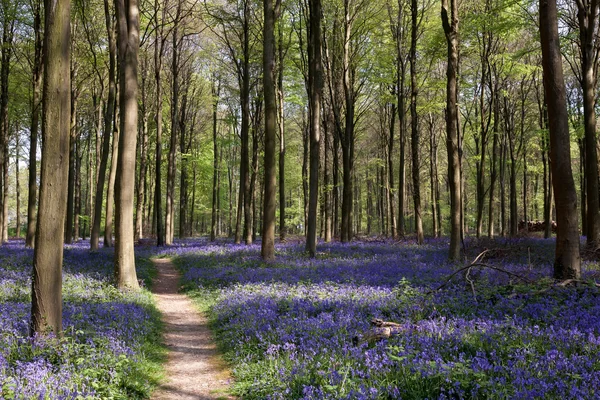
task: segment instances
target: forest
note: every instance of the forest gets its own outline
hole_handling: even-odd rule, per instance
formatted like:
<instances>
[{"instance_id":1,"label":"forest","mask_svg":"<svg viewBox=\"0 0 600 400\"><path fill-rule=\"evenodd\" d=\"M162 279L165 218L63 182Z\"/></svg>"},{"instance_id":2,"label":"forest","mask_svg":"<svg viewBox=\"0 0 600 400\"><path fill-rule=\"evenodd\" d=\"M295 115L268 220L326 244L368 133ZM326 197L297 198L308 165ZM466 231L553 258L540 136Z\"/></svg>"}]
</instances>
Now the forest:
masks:
<instances>
[{"instance_id":1,"label":"forest","mask_svg":"<svg viewBox=\"0 0 600 400\"><path fill-rule=\"evenodd\" d=\"M600 2L587 0L0 0L0 399L242 398L253 399L597 398L600 385L600 194L597 125ZM178 377L175 371L198 360L212 366L214 374L190 370ZM207 357L197 337L207 336L215 354Z\"/></svg>"}]
</instances>

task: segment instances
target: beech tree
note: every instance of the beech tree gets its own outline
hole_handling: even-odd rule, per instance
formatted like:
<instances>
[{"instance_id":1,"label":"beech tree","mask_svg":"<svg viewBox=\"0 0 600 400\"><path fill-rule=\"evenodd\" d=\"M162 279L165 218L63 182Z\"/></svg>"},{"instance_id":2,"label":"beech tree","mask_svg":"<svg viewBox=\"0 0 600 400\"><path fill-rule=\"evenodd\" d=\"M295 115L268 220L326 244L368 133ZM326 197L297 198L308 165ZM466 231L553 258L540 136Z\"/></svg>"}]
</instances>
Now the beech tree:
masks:
<instances>
[{"instance_id":1,"label":"beech tree","mask_svg":"<svg viewBox=\"0 0 600 400\"><path fill-rule=\"evenodd\" d=\"M318 181L319 177L320 139L321 110L322 74L322 60L321 53L322 49L321 40L321 0L310 0L309 5L308 53L308 62L309 66L308 73L310 114L310 154L309 203L307 229L306 249L309 253L311 257L315 257L316 253L317 235L317 212L319 185Z\"/></svg>"},{"instance_id":2,"label":"beech tree","mask_svg":"<svg viewBox=\"0 0 600 400\"><path fill-rule=\"evenodd\" d=\"M42 97L42 151L39 202L33 265L32 288L31 335L53 333L60 336L62 329L62 270L65 215L67 202L68 157L70 137L70 39L70 0L44 0L44 73Z\"/></svg>"},{"instance_id":3,"label":"beech tree","mask_svg":"<svg viewBox=\"0 0 600 400\"><path fill-rule=\"evenodd\" d=\"M115 189L116 218L115 274L119 288L139 289L135 267L134 242L134 196L138 110L137 96L138 92L138 73L139 27L139 12L137 0L115 0L115 4L117 19L117 42L119 61L119 92L120 124L119 153Z\"/></svg>"},{"instance_id":4,"label":"beech tree","mask_svg":"<svg viewBox=\"0 0 600 400\"><path fill-rule=\"evenodd\" d=\"M457 261L460 257L460 249L462 237L462 221L461 217L462 209L460 147L458 129L458 70L459 48L459 33L458 0L442 0L441 14L442 24L445 34L447 45L447 79L446 92L447 96L445 113L446 123L446 143L448 163L448 181L450 189L450 201L451 205L450 218L450 236L449 259Z\"/></svg>"},{"instance_id":5,"label":"beech tree","mask_svg":"<svg viewBox=\"0 0 600 400\"><path fill-rule=\"evenodd\" d=\"M566 101L566 92L563 73L558 30L558 14L555 0L540 0L539 18L542 53L542 60L550 136L550 149L552 160L551 166L552 170L554 195L556 203L557 225L557 235L554 268L554 278L559 279L578 279L581 275L577 206L577 198L571 168L569 129Z\"/></svg>"}]
</instances>

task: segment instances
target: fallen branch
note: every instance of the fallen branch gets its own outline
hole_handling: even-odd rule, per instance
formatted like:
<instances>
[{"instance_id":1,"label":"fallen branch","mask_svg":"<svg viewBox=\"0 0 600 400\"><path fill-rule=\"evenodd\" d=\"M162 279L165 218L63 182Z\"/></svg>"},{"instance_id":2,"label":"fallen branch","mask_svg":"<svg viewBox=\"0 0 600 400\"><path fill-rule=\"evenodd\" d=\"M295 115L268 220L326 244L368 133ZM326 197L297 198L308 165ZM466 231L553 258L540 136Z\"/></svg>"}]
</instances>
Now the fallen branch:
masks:
<instances>
[{"instance_id":1,"label":"fallen branch","mask_svg":"<svg viewBox=\"0 0 600 400\"><path fill-rule=\"evenodd\" d=\"M441 289L447 285L452 279L456 275L463 271L472 269L474 267L484 268L488 268L496 271L504 273L510 276L529 284L534 283L526 278L517 274L499 267L477 262L475 262L460 268L449 275L442 284L426 293L425 295L427 296Z\"/></svg>"}]
</instances>

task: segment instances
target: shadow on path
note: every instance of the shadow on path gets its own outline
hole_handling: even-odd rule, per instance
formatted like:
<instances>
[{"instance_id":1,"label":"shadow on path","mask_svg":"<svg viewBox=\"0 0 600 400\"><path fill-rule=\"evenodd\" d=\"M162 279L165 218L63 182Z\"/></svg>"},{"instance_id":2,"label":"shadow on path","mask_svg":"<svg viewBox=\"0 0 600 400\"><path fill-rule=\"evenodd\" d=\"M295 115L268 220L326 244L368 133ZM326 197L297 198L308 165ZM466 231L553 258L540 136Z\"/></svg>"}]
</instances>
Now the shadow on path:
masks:
<instances>
[{"instance_id":1,"label":"shadow on path","mask_svg":"<svg viewBox=\"0 0 600 400\"><path fill-rule=\"evenodd\" d=\"M158 271L158 275L154 282L153 289L165 328L164 340L168 350L168 359L165 370L167 377L166 382L158 388L152 397L153 400L192 400L232 399L235 398L226 394L230 379L230 373L220 358L205 316L198 312L188 297L178 292L180 275L169 259L155 259L154 262Z\"/></svg>"}]
</instances>

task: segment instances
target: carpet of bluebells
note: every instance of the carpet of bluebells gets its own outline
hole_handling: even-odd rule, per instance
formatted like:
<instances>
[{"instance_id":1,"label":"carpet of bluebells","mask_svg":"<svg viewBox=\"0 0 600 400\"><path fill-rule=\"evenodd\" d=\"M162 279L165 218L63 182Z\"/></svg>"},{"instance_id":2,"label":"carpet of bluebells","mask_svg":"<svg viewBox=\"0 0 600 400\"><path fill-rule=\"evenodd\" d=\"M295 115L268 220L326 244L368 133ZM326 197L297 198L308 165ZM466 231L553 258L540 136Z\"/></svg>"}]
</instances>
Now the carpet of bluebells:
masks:
<instances>
[{"instance_id":1,"label":"carpet of bluebells","mask_svg":"<svg viewBox=\"0 0 600 400\"><path fill-rule=\"evenodd\" d=\"M600 399L600 291L595 285L582 283L564 288L550 280L554 247L553 240L527 238L509 241L504 239L488 243L466 242L471 260L484 247L493 248L482 261L502 269L474 268L467 273L458 273L441 288L448 276L462 266L447 262L447 239L432 239L420 247L413 243L371 242L319 244L317 259L310 260L299 242L277 245L277 261L267 264L260 261L260 245L245 246L223 241L214 245L204 240L184 241L167 250L183 271L186 288L207 306L220 345L233 367L236 393L246 399L524 399ZM402 324L397 335L381 341L360 340L369 331L372 317ZM598 278L598 263L585 262L583 279L592 282ZM530 281L524 284L518 276Z\"/></svg>"},{"instance_id":2,"label":"carpet of bluebells","mask_svg":"<svg viewBox=\"0 0 600 400\"><path fill-rule=\"evenodd\" d=\"M160 368L160 319L148 290L137 293L119 292L112 283L113 259L112 249L103 249L94 253L89 253L89 241L65 247L63 285L63 317L64 339L30 339L28 335L30 316L31 271L33 250L25 248L24 241L12 240L0 247L0 399L70 399L99 398L126 399L147 397L155 384ZM149 282L152 273L150 262L139 259L138 264L138 276Z\"/></svg>"}]
</instances>

